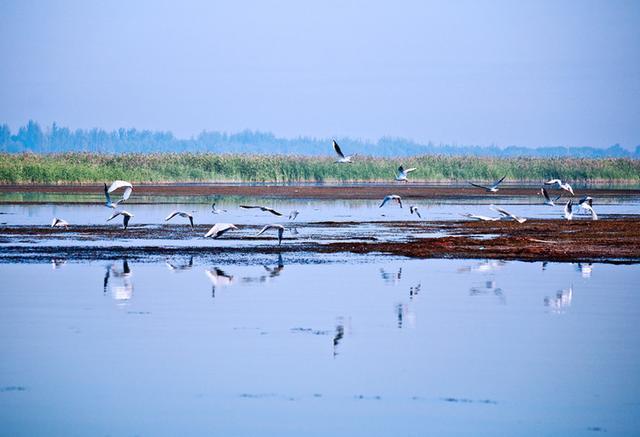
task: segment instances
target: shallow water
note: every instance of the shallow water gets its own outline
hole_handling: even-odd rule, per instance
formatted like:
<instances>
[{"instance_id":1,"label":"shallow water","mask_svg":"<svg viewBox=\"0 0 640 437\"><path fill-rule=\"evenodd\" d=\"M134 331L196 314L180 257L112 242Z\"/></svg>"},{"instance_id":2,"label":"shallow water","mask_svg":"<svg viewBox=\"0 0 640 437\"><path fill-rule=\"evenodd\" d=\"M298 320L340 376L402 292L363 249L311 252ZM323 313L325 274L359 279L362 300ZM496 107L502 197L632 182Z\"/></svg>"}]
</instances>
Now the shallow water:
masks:
<instances>
[{"instance_id":1,"label":"shallow water","mask_svg":"<svg viewBox=\"0 0 640 437\"><path fill-rule=\"evenodd\" d=\"M407 260L394 257L296 254L284 256L149 259L145 262L123 260L80 262L53 259L50 263L0 264L0 330L2 353L0 364L0 421L4 435L401 435L590 435L605 431L613 435L635 435L640 425L640 333L636 328L640 316L639 265L533 263L467 260Z\"/></svg>"}]
</instances>

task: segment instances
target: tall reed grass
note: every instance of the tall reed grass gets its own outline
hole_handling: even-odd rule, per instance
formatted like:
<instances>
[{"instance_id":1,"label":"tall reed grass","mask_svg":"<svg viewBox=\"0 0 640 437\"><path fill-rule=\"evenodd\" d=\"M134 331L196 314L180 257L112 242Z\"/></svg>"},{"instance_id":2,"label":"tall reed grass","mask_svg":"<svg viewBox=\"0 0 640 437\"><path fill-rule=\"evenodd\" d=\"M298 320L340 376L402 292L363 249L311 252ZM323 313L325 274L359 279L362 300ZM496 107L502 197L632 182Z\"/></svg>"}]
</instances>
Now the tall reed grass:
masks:
<instances>
[{"instance_id":1,"label":"tall reed grass","mask_svg":"<svg viewBox=\"0 0 640 437\"><path fill-rule=\"evenodd\" d=\"M133 182L343 182L370 181L390 181L399 164L419 169L410 175L413 181L433 181L494 180L506 175L509 180L531 181L554 177L580 182L611 181L640 182L640 161L631 159L585 159L497 158L426 156L398 159L358 157L353 164L335 164L332 158L303 157L299 156L189 153L169 154L109 154L85 153L40 154L25 153L21 154L0 154L0 183L88 183L124 179Z\"/></svg>"}]
</instances>

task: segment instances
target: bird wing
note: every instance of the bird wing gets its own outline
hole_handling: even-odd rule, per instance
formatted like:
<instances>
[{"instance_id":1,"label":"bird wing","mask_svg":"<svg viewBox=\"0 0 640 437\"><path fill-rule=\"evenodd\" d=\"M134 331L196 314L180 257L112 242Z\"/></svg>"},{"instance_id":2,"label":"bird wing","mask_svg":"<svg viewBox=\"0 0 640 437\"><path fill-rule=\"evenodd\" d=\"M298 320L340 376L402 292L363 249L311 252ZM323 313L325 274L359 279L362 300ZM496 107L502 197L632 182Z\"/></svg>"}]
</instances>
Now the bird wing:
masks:
<instances>
[{"instance_id":1,"label":"bird wing","mask_svg":"<svg viewBox=\"0 0 640 437\"><path fill-rule=\"evenodd\" d=\"M488 187L481 185L471 182L468 183L471 185L477 187L482 188L486 190L489 189Z\"/></svg>"},{"instance_id":2,"label":"bird wing","mask_svg":"<svg viewBox=\"0 0 640 437\"><path fill-rule=\"evenodd\" d=\"M179 212L177 211L173 211L170 215L165 218L165 221L167 221L179 214Z\"/></svg>"},{"instance_id":3,"label":"bird wing","mask_svg":"<svg viewBox=\"0 0 640 437\"><path fill-rule=\"evenodd\" d=\"M561 181L558 179L552 179L543 183L546 185L559 184L561 184Z\"/></svg>"},{"instance_id":4,"label":"bird wing","mask_svg":"<svg viewBox=\"0 0 640 437\"><path fill-rule=\"evenodd\" d=\"M510 217L513 218L514 216L509 212L501 208L497 207L494 206L493 209L502 215L506 217Z\"/></svg>"},{"instance_id":5,"label":"bird wing","mask_svg":"<svg viewBox=\"0 0 640 437\"><path fill-rule=\"evenodd\" d=\"M261 208L263 207L252 205L239 205L240 208L247 209L252 209Z\"/></svg>"},{"instance_id":6,"label":"bird wing","mask_svg":"<svg viewBox=\"0 0 640 437\"><path fill-rule=\"evenodd\" d=\"M282 213L279 212L271 208L265 207L261 207L261 210L267 212L269 212L273 214L278 216L282 216Z\"/></svg>"},{"instance_id":7,"label":"bird wing","mask_svg":"<svg viewBox=\"0 0 640 437\"><path fill-rule=\"evenodd\" d=\"M108 189L108 192L111 193L116 190L123 187L127 187L132 188L132 184L130 182L119 180L115 180Z\"/></svg>"},{"instance_id":8,"label":"bird wing","mask_svg":"<svg viewBox=\"0 0 640 437\"><path fill-rule=\"evenodd\" d=\"M278 229L278 242L280 246L282 239L284 230L285 229L281 227L279 228Z\"/></svg>"},{"instance_id":9,"label":"bird wing","mask_svg":"<svg viewBox=\"0 0 640 437\"><path fill-rule=\"evenodd\" d=\"M111 204L111 200L107 185L105 182L104 187L104 191L106 199L106 203L109 204Z\"/></svg>"},{"instance_id":10,"label":"bird wing","mask_svg":"<svg viewBox=\"0 0 640 437\"><path fill-rule=\"evenodd\" d=\"M121 211L117 211L115 212L106 220L109 221L115 218L121 214L123 213Z\"/></svg>"},{"instance_id":11,"label":"bird wing","mask_svg":"<svg viewBox=\"0 0 640 437\"><path fill-rule=\"evenodd\" d=\"M381 207L385 205L390 199L390 196L385 196L385 197L379 207Z\"/></svg>"},{"instance_id":12,"label":"bird wing","mask_svg":"<svg viewBox=\"0 0 640 437\"><path fill-rule=\"evenodd\" d=\"M273 225L266 225L255 235L256 237L262 234L273 227Z\"/></svg>"},{"instance_id":13,"label":"bird wing","mask_svg":"<svg viewBox=\"0 0 640 437\"><path fill-rule=\"evenodd\" d=\"M398 168L398 173L400 174L404 174L405 172L405 171L402 165L401 164Z\"/></svg>"},{"instance_id":14,"label":"bird wing","mask_svg":"<svg viewBox=\"0 0 640 437\"><path fill-rule=\"evenodd\" d=\"M124 192L123 194L122 201L128 200L132 192L132 187L127 187Z\"/></svg>"},{"instance_id":15,"label":"bird wing","mask_svg":"<svg viewBox=\"0 0 640 437\"><path fill-rule=\"evenodd\" d=\"M548 194L545 188L543 188L545 187L541 188L541 192L544 197L547 200L545 201L550 201L549 195Z\"/></svg>"},{"instance_id":16,"label":"bird wing","mask_svg":"<svg viewBox=\"0 0 640 437\"><path fill-rule=\"evenodd\" d=\"M192 228L194 227L193 218L191 215L188 215L189 220Z\"/></svg>"},{"instance_id":17,"label":"bird wing","mask_svg":"<svg viewBox=\"0 0 640 437\"><path fill-rule=\"evenodd\" d=\"M503 182L502 181L506 178L506 175L504 176L493 184L491 187L491 188L495 188L498 187L499 184Z\"/></svg>"},{"instance_id":18,"label":"bird wing","mask_svg":"<svg viewBox=\"0 0 640 437\"><path fill-rule=\"evenodd\" d=\"M401 208L403 207L401 198L399 196L396 198Z\"/></svg>"},{"instance_id":19,"label":"bird wing","mask_svg":"<svg viewBox=\"0 0 640 437\"><path fill-rule=\"evenodd\" d=\"M414 171L418 169L416 168L409 168L403 171L406 173L409 173Z\"/></svg>"},{"instance_id":20,"label":"bird wing","mask_svg":"<svg viewBox=\"0 0 640 437\"><path fill-rule=\"evenodd\" d=\"M123 221L124 229L126 229L129 223L131 216L132 215L122 214L123 216Z\"/></svg>"},{"instance_id":21,"label":"bird wing","mask_svg":"<svg viewBox=\"0 0 640 437\"><path fill-rule=\"evenodd\" d=\"M56 219L55 217L52 222L51 227L54 227L58 221L57 217Z\"/></svg>"},{"instance_id":22,"label":"bird wing","mask_svg":"<svg viewBox=\"0 0 640 437\"><path fill-rule=\"evenodd\" d=\"M333 147L338 156L339 156L342 158L344 158L345 157L338 144L334 139L333 142Z\"/></svg>"}]
</instances>

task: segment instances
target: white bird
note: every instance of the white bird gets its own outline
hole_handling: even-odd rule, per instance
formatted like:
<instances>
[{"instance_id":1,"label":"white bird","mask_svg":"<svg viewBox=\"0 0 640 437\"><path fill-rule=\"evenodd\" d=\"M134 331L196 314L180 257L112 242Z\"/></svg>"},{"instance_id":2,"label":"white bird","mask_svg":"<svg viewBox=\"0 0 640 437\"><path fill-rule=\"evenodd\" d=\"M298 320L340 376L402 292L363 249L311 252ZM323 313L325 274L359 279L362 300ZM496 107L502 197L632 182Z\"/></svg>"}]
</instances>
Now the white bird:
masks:
<instances>
[{"instance_id":1,"label":"white bird","mask_svg":"<svg viewBox=\"0 0 640 437\"><path fill-rule=\"evenodd\" d=\"M570 220L572 220L573 216L572 205L573 203L571 199L565 204L564 211L564 215L565 219Z\"/></svg>"},{"instance_id":2,"label":"white bird","mask_svg":"<svg viewBox=\"0 0 640 437\"><path fill-rule=\"evenodd\" d=\"M410 213L413 214L415 213L420 219L421 217L421 216L417 207L416 206L410 205Z\"/></svg>"},{"instance_id":3,"label":"white bird","mask_svg":"<svg viewBox=\"0 0 640 437\"><path fill-rule=\"evenodd\" d=\"M485 186L470 182L468 183L473 186L485 189L488 192L496 192L499 190L498 187L506 177L506 175L500 179L489 186Z\"/></svg>"},{"instance_id":4,"label":"white bird","mask_svg":"<svg viewBox=\"0 0 640 437\"><path fill-rule=\"evenodd\" d=\"M561 195L557 196L556 198L552 200L549 196L547 191L543 186L541 189L541 193L544 197L545 201L544 202L545 205L553 206L551 207L555 206L555 202L561 198Z\"/></svg>"},{"instance_id":5,"label":"white bird","mask_svg":"<svg viewBox=\"0 0 640 437\"><path fill-rule=\"evenodd\" d=\"M296 219L300 212L298 210L294 210L290 212L289 216L289 220L293 220L292 221Z\"/></svg>"},{"instance_id":6,"label":"white bird","mask_svg":"<svg viewBox=\"0 0 640 437\"><path fill-rule=\"evenodd\" d=\"M351 155L345 156L341 150L340 146L338 144L334 139L333 141L333 147L336 153L339 157L340 158L334 162L337 163L352 163L352 158L356 155Z\"/></svg>"},{"instance_id":7,"label":"white bird","mask_svg":"<svg viewBox=\"0 0 640 437\"><path fill-rule=\"evenodd\" d=\"M69 223L66 221L62 219L56 218L54 218L52 222L51 227L65 227L65 228L69 226Z\"/></svg>"},{"instance_id":8,"label":"white bird","mask_svg":"<svg viewBox=\"0 0 640 437\"><path fill-rule=\"evenodd\" d=\"M285 229L283 225L275 224L271 224L264 226L261 231L260 231L254 236L256 237L271 229L276 229L278 234L278 244L280 245L281 243L283 234Z\"/></svg>"},{"instance_id":9,"label":"white bird","mask_svg":"<svg viewBox=\"0 0 640 437\"><path fill-rule=\"evenodd\" d=\"M239 205L240 208L247 209L259 209L264 212L268 212L275 215L280 216L284 215L283 214L271 208L263 206L251 205Z\"/></svg>"},{"instance_id":10,"label":"white bird","mask_svg":"<svg viewBox=\"0 0 640 437\"><path fill-rule=\"evenodd\" d=\"M552 179L543 183L546 185L557 185L557 188L562 189L569 192L573 195L574 195L574 191L569 183L564 183L559 179Z\"/></svg>"},{"instance_id":11,"label":"white bird","mask_svg":"<svg viewBox=\"0 0 640 437\"><path fill-rule=\"evenodd\" d=\"M466 213L468 214L462 214L462 216L472 219L480 221L497 221L501 219L498 217L491 217L480 215L470 214Z\"/></svg>"},{"instance_id":12,"label":"white bird","mask_svg":"<svg viewBox=\"0 0 640 437\"><path fill-rule=\"evenodd\" d=\"M106 184L105 184L106 207L117 208L118 204L127 200L128 200L132 192L132 184L128 182L120 180L115 180L107 190ZM125 188L123 195L121 199L114 203L111 202L111 199L109 194L123 187Z\"/></svg>"},{"instance_id":13,"label":"white bird","mask_svg":"<svg viewBox=\"0 0 640 437\"><path fill-rule=\"evenodd\" d=\"M124 210L122 211L116 211L106 220L109 221L115 218L120 215L124 216L123 217L123 229L127 229L129 221L133 216L134 215Z\"/></svg>"},{"instance_id":14,"label":"white bird","mask_svg":"<svg viewBox=\"0 0 640 437\"><path fill-rule=\"evenodd\" d=\"M165 222L169 220L177 215L184 218L188 218L190 222L192 229L194 228L193 217L192 215L186 212L180 211L173 211L170 215L165 218Z\"/></svg>"},{"instance_id":15,"label":"white bird","mask_svg":"<svg viewBox=\"0 0 640 437\"><path fill-rule=\"evenodd\" d=\"M225 209L216 209L216 204L217 203L213 202L211 208L212 208L211 212L214 214L218 214L222 212L223 213L228 211Z\"/></svg>"},{"instance_id":16,"label":"white bird","mask_svg":"<svg viewBox=\"0 0 640 437\"><path fill-rule=\"evenodd\" d=\"M402 165L398 168L395 178L396 181L401 181L408 182L408 174L416 170L416 168L412 168L404 169Z\"/></svg>"},{"instance_id":17,"label":"white bird","mask_svg":"<svg viewBox=\"0 0 640 437\"><path fill-rule=\"evenodd\" d=\"M503 218L510 218L518 222L519 223L523 223L528 219L519 217L507 211L506 210L492 205L492 208L503 216Z\"/></svg>"},{"instance_id":18,"label":"white bird","mask_svg":"<svg viewBox=\"0 0 640 437\"><path fill-rule=\"evenodd\" d=\"M380 207L384 206L387 202L392 201L397 201L400 207L402 208L402 204L401 197L398 195L387 195L383 200L379 207Z\"/></svg>"},{"instance_id":19,"label":"white bird","mask_svg":"<svg viewBox=\"0 0 640 437\"><path fill-rule=\"evenodd\" d=\"M592 206L593 198L589 196L587 196L581 199L580 199L578 204L581 208L586 210L590 212L592 217L592 220L598 220L598 217L595 211Z\"/></svg>"},{"instance_id":20,"label":"white bird","mask_svg":"<svg viewBox=\"0 0 640 437\"><path fill-rule=\"evenodd\" d=\"M205 234L205 238L211 236L213 238L217 238L227 232L231 230L235 230L239 229L233 224L227 223L217 223Z\"/></svg>"}]
</instances>

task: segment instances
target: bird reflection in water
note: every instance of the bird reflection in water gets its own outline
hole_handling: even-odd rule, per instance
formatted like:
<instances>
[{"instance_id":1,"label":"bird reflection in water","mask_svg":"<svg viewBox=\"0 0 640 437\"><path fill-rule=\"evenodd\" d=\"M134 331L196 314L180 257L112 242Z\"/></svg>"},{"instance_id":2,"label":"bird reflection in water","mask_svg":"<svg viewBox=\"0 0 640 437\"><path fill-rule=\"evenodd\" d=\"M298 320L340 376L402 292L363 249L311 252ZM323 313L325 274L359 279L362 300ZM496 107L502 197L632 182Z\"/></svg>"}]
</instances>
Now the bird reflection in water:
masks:
<instances>
[{"instance_id":1,"label":"bird reflection in water","mask_svg":"<svg viewBox=\"0 0 640 437\"><path fill-rule=\"evenodd\" d=\"M277 264L274 266L264 265L262 266L266 273L260 275L254 276L248 276L242 277L241 281L244 283L264 283L279 276L285 267L283 262L282 255L278 254Z\"/></svg>"},{"instance_id":2,"label":"bird reflection in water","mask_svg":"<svg viewBox=\"0 0 640 437\"><path fill-rule=\"evenodd\" d=\"M507 264L505 261L497 260L486 260L482 262L474 265L465 266L458 269L458 273L472 272L479 273L487 273L495 271L500 269Z\"/></svg>"},{"instance_id":3,"label":"bird reflection in water","mask_svg":"<svg viewBox=\"0 0 640 437\"><path fill-rule=\"evenodd\" d=\"M385 283L392 285L398 284L401 279L402 275L402 267L400 267L396 273L391 272L387 272L384 268L380 268L380 273L381 277Z\"/></svg>"},{"instance_id":4,"label":"bird reflection in water","mask_svg":"<svg viewBox=\"0 0 640 437\"><path fill-rule=\"evenodd\" d=\"M205 273L210 280L212 284L212 298L215 298L216 287L220 288L228 286L233 285L235 281L233 276L227 274L222 270L216 267L214 268L205 270Z\"/></svg>"},{"instance_id":5,"label":"bird reflection in water","mask_svg":"<svg viewBox=\"0 0 640 437\"><path fill-rule=\"evenodd\" d=\"M400 303L396 305L395 310L397 323L397 327L400 329L407 326L411 327L415 327L416 321L416 315L412 308L410 304Z\"/></svg>"},{"instance_id":6,"label":"bird reflection in water","mask_svg":"<svg viewBox=\"0 0 640 437\"><path fill-rule=\"evenodd\" d=\"M133 285L131 281L132 273L126 258L122 259L122 268L118 269L114 264L109 264L106 268L105 275L103 281L103 292L105 295L111 282L111 289L113 298L117 301L124 303L132 298L133 292ZM113 280L117 280L117 284L113 284Z\"/></svg>"},{"instance_id":7,"label":"bird reflection in water","mask_svg":"<svg viewBox=\"0 0 640 437\"><path fill-rule=\"evenodd\" d=\"M410 287L409 293L409 297L411 301L412 300L414 296L418 295L420 293L421 289L421 283L419 283L415 286Z\"/></svg>"},{"instance_id":8,"label":"bird reflection in water","mask_svg":"<svg viewBox=\"0 0 640 437\"><path fill-rule=\"evenodd\" d=\"M557 292L555 297L548 297L548 296L544 298L544 306L549 307L552 312L560 314L565 312L568 307L571 306L573 291L572 284L569 288L560 290Z\"/></svg>"},{"instance_id":9,"label":"bird reflection in water","mask_svg":"<svg viewBox=\"0 0 640 437\"><path fill-rule=\"evenodd\" d=\"M485 282L484 287L472 287L469 291L470 295L473 296L492 294L499 298L499 299L502 304L506 304L506 298L502 289L496 286L495 280L489 280Z\"/></svg>"},{"instance_id":10,"label":"bird reflection in water","mask_svg":"<svg viewBox=\"0 0 640 437\"><path fill-rule=\"evenodd\" d=\"M164 262L169 270L175 273L184 272L182 271L190 270L193 266L193 256L190 256L188 262L177 262L174 260L170 260L168 259Z\"/></svg>"},{"instance_id":11,"label":"bird reflection in water","mask_svg":"<svg viewBox=\"0 0 640 437\"><path fill-rule=\"evenodd\" d=\"M343 322L341 318L339 318L336 327L335 333L333 339L333 355L334 357L338 355L337 347L344 336L344 327Z\"/></svg>"},{"instance_id":12,"label":"bird reflection in water","mask_svg":"<svg viewBox=\"0 0 640 437\"><path fill-rule=\"evenodd\" d=\"M593 267L591 263L578 263L576 269L576 270L580 272L582 277L583 278L587 279L591 277Z\"/></svg>"},{"instance_id":13,"label":"bird reflection in water","mask_svg":"<svg viewBox=\"0 0 640 437\"><path fill-rule=\"evenodd\" d=\"M52 269L55 270L59 269L64 265L68 262L67 261L66 259L56 258L52 258L51 261Z\"/></svg>"}]
</instances>

